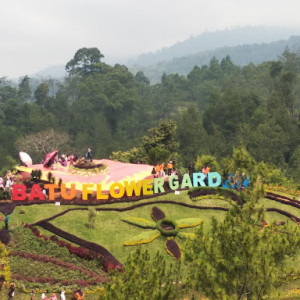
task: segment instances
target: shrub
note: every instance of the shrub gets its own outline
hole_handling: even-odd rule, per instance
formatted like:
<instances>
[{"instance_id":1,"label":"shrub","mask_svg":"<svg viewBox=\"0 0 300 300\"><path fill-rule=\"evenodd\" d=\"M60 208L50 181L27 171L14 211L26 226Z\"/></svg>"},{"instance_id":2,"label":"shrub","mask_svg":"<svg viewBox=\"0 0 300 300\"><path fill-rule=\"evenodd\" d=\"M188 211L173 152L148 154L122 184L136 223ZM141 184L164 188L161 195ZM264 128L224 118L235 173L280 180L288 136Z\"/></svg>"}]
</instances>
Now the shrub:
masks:
<instances>
[{"instance_id":1,"label":"shrub","mask_svg":"<svg viewBox=\"0 0 300 300\"><path fill-rule=\"evenodd\" d=\"M89 228L94 228L95 223L97 214L97 210L96 212L95 208L89 207L88 210L88 220Z\"/></svg>"},{"instance_id":2,"label":"shrub","mask_svg":"<svg viewBox=\"0 0 300 300\"><path fill-rule=\"evenodd\" d=\"M152 221L147 220L142 218L134 217L129 217L127 218L123 218L122 221L127 223L130 224L135 225L142 228L150 228L155 229L157 224Z\"/></svg>"},{"instance_id":3,"label":"shrub","mask_svg":"<svg viewBox=\"0 0 300 300\"><path fill-rule=\"evenodd\" d=\"M158 221L165 218L166 217L164 212L157 207L155 206L152 207L151 216L154 221Z\"/></svg>"},{"instance_id":4,"label":"shrub","mask_svg":"<svg viewBox=\"0 0 300 300\"><path fill-rule=\"evenodd\" d=\"M176 236L178 234L179 230L179 228L176 222L173 221L168 219L163 219L158 221L156 226L157 230L159 230L163 236L169 237L172 236ZM172 226L172 228L175 228L170 230L164 228L164 224L165 225L169 226L168 225Z\"/></svg>"},{"instance_id":5,"label":"shrub","mask_svg":"<svg viewBox=\"0 0 300 300\"><path fill-rule=\"evenodd\" d=\"M173 257L173 258L177 260L181 259L182 255L179 246L174 239L168 239L166 243L166 249L167 253Z\"/></svg>"}]
</instances>

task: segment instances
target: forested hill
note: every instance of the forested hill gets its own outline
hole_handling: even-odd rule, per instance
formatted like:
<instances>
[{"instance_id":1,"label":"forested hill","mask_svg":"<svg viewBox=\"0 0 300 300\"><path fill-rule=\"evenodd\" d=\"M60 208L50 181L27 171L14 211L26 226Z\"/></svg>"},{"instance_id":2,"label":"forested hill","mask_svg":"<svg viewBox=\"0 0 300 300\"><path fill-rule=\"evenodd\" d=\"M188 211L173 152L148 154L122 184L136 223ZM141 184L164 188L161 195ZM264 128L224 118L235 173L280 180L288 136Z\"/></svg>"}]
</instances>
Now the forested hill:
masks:
<instances>
[{"instance_id":1,"label":"forested hill","mask_svg":"<svg viewBox=\"0 0 300 300\"><path fill-rule=\"evenodd\" d=\"M11 86L4 78L0 79L0 167L2 175L18 161L18 151L24 151L30 154L36 163L42 159L47 151L58 149L61 154L75 153L80 156L85 154L87 147L92 147L94 157L101 158L109 157L113 152L120 151L113 156L126 161L152 163L173 159L177 167L186 167L190 161L194 161L201 155L212 155L220 161L232 155L233 148L243 144L253 158L252 162L264 162L263 168L268 169L273 165L282 170L279 174L284 172L299 182L300 176L300 58L297 53L285 51L278 60L264 62L258 65L249 64L242 67L233 63L229 56L220 59L212 58L207 66L195 67L185 76L174 74L164 74L160 83L155 85L149 85L149 80L141 71L133 75L126 66L117 64L113 67L102 62L103 54L96 48L83 48L78 50L66 65L68 76L62 81L46 80L31 91L28 76L23 77L16 86Z\"/></svg>"},{"instance_id":2,"label":"forested hill","mask_svg":"<svg viewBox=\"0 0 300 300\"><path fill-rule=\"evenodd\" d=\"M183 75L187 75L194 66L201 66L209 64L210 59L214 56L219 60L229 55L233 63L243 66L250 63L258 64L268 60L276 60L283 52L287 48L295 52L300 52L300 35L298 36L292 36L286 40L281 40L268 43L243 44L231 47L229 46L203 51L198 51L197 53L184 56L178 56L168 60L162 60L155 64L151 65L147 64L138 64L130 66L130 68L133 72L142 71L150 79L151 83L156 83L160 81L161 76L164 72L169 73L177 73ZM170 56L164 55L162 57L168 57ZM160 57L159 54L156 58Z\"/></svg>"},{"instance_id":3,"label":"forested hill","mask_svg":"<svg viewBox=\"0 0 300 300\"><path fill-rule=\"evenodd\" d=\"M199 35L191 37L183 41L175 43L175 44L161 49L155 52L141 54L135 59L129 62L128 65L134 65L147 66L156 64L163 61L169 61L176 57L180 57L187 56L210 50L226 47L233 47L241 45L246 45L266 43L282 40L286 40L293 35L300 35L300 31L292 28L274 28L262 26L253 27L249 26L244 27L239 27L212 32L205 32Z\"/></svg>"}]
</instances>

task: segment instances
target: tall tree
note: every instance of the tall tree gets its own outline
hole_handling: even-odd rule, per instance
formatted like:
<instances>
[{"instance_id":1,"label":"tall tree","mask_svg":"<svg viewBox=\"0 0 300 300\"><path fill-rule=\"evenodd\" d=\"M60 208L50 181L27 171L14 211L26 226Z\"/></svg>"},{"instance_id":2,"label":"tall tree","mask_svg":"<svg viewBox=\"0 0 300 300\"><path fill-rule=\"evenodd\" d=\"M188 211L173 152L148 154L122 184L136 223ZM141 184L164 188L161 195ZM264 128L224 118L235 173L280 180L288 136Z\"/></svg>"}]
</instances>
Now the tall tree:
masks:
<instances>
[{"instance_id":1,"label":"tall tree","mask_svg":"<svg viewBox=\"0 0 300 300\"><path fill-rule=\"evenodd\" d=\"M29 100L31 97L31 90L30 83L30 79L26 74L21 80L18 87L19 87L18 94L20 99L23 101Z\"/></svg>"},{"instance_id":2,"label":"tall tree","mask_svg":"<svg viewBox=\"0 0 300 300\"><path fill-rule=\"evenodd\" d=\"M81 48L75 53L74 58L69 61L66 65L66 71L71 75L86 75L95 72L101 71L103 66L100 62L101 58L105 57L104 56L97 48Z\"/></svg>"}]
</instances>

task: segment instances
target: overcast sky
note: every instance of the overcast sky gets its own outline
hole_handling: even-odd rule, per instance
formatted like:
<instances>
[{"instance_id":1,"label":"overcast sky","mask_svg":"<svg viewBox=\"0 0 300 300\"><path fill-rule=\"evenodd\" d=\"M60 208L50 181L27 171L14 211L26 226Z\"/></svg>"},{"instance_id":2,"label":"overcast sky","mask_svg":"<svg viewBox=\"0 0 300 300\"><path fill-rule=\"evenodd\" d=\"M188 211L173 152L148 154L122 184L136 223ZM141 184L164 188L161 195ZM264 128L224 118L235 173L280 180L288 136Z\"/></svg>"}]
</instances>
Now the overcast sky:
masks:
<instances>
[{"instance_id":1,"label":"overcast sky","mask_svg":"<svg viewBox=\"0 0 300 300\"><path fill-rule=\"evenodd\" d=\"M49 66L61 64L65 65L74 55L77 50L83 47L96 47L108 58L122 58L129 56L157 50L206 31L214 31L238 26L257 25L300 28L300 0L294 0L194 0L1 0L0 15L0 77L5 76L11 78L27 74L29 75Z\"/></svg>"}]
</instances>

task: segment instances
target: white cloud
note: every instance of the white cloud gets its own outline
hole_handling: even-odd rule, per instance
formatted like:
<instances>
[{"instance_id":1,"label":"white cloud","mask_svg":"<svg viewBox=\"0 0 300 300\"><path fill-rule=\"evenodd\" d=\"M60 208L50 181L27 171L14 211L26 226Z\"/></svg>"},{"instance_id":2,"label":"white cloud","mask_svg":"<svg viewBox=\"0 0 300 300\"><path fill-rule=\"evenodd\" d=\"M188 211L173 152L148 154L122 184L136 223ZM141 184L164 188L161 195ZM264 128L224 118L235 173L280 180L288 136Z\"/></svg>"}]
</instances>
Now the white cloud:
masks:
<instances>
[{"instance_id":1,"label":"white cloud","mask_svg":"<svg viewBox=\"0 0 300 300\"><path fill-rule=\"evenodd\" d=\"M122 56L152 51L168 46L185 39L192 35L200 34L205 31L213 31L235 26L256 25L262 25L284 27L290 26L300 28L300 19L297 14L300 8L300 2L296 0L285 1L267 0L262 1L252 0L215 0L209 1L195 0L66 0L2 0L0 15L0 37L1 41L0 54L0 77L5 75L10 77L33 73L45 67L55 64L64 64L73 57L74 53L81 47L98 47L105 56Z\"/></svg>"}]
</instances>

